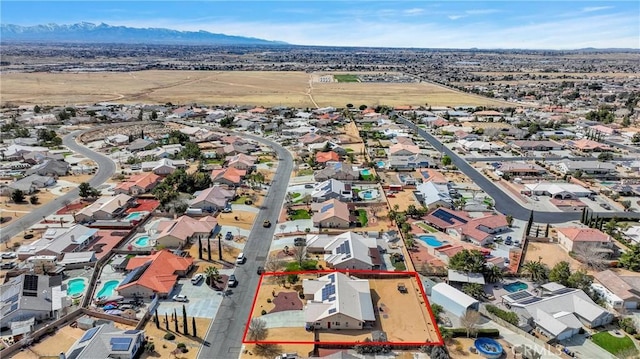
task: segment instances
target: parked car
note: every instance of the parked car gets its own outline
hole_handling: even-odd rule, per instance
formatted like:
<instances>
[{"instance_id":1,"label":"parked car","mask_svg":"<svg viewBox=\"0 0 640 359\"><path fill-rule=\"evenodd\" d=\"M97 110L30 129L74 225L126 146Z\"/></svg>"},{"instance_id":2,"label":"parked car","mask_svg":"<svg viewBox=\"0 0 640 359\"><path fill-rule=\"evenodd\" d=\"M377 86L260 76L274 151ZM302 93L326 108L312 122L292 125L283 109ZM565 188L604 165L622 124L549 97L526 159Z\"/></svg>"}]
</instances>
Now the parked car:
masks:
<instances>
[{"instance_id":1,"label":"parked car","mask_svg":"<svg viewBox=\"0 0 640 359\"><path fill-rule=\"evenodd\" d=\"M233 240L233 235L231 231L227 231L229 232L226 232L225 236L225 240Z\"/></svg>"},{"instance_id":2,"label":"parked car","mask_svg":"<svg viewBox=\"0 0 640 359\"><path fill-rule=\"evenodd\" d=\"M243 252L242 252L237 256L236 260L236 264L244 264L246 260L246 258Z\"/></svg>"},{"instance_id":3,"label":"parked car","mask_svg":"<svg viewBox=\"0 0 640 359\"><path fill-rule=\"evenodd\" d=\"M12 259L17 257L16 253L14 252L4 252L6 253L2 253L1 258L4 259Z\"/></svg>"},{"instance_id":4,"label":"parked car","mask_svg":"<svg viewBox=\"0 0 640 359\"><path fill-rule=\"evenodd\" d=\"M236 287L238 284L237 280L234 274L232 274L229 276L228 285L230 287Z\"/></svg>"},{"instance_id":5,"label":"parked car","mask_svg":"<svg viewBox=\"0 0 640 359\"><path fill-rule=\"evenodd\" d=\"M271 226L271 222L268 220L264 220L263 223L263 227L267 228Z\"/></svg>"},{"instance_id":6,"label":"parked car","mask_svg":"<svg viewBox=\"0 0 640 359\"><path fill-rule=\"evenodd\" d=\"M173 297L173 301L184 302L188 302L188 299L186 295L174 295Z\"/></svg>"},{"instance_id":7,"label":"parked car","mask_svg":"<svg viewBox=\"0 0 640 359\"><path fill-rule=\"evenodd\" d=\"M513 242L512 241L510 238L507 238L504 243L507 245L512 245Z\"/></svg>"},{"instance_id":8,"label":"parked car","mask_svg":"<svg viewBox=\"0 0 640 359\"><path fill-rule=\"evenodd\" d=\"M610 210L611 208L611 206L609 204L605 203L601 203L600 206L605 209Z\"/></svg>"},{"instance_id":9,"label":"parked car","mask_svg":"<svg viewBox=\"0 0 640 359\"><path fill-rule=\"evenodd\" d=\"M12 269L16 266L16 262L5 262L7 263L3 263L0 265L0 269Z\"/></svg>"},{"instance_id":10,"label":"parked car","mask_svg":"<svg viewBox=\"0 0 640 359\"><path fill-rule=\"evenodd\" d=\"M302 237L298 237L294 238L294 246L306 246L306 238Z\"/></svg>"},{"instance_id":11,"label":"parked car","mask_svg":"<svg viewBox=\"0 0 640 359\"><path fill-rule=\"evenodd\" d=\"M264 267L260 266L257 269L257 274L260 275L265 272Z\"/></svg>"},{"instance_id":12,"label":"parked car","mask_svg":"<svg viewBox=\"0 0 640 359\"><path fill-rule=\"evenodd\" d=\"M191 278L191 283L195 285L196 284L197 284L204 279L204 274L200 273L197 273L196 275Z\"/></svg>"},{"instance_id":13,"label":"parked car","mask_svg":"<svg viewBox=\"0 0 640 359\"><path fill-rule=\"evenodd\" d=\"M304 188L310 189L314 188L314 185L312 184L305 184Z\"/></svg>"}]
</instances>

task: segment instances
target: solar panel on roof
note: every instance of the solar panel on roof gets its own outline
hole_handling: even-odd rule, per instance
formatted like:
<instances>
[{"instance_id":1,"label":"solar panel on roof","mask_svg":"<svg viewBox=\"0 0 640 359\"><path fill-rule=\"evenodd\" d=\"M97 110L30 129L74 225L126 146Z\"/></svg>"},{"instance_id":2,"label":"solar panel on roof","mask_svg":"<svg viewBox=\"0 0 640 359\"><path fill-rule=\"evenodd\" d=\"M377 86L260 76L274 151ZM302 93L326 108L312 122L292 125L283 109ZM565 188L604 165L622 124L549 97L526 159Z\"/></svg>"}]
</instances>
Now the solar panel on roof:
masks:
<instances>
[{"instance_id":1,"label":"solar panel on roof","mask_svg":"<svg viewBox=\"0 0 640 359\"><path fill-rule=\"evenodd\" d=\"M86 347L80 347L82 348L77 348L73 350L70 354L66 356L67 358L68 359L74 359L78 358L80 354L84 349Z\"/></svg>"},{"instance_id":2,"label":"solar panel on roof","mask_svg":"<svg viewBox=\"0 0 640 359\"><path fill-rule=\"evenodd\" d=\"M554 295L557 295L566 293L574 291L574 288L562 288L557 290L551 293Z\"/></svg>"},{"instance_id":3,"label":"solar panel on roof","mask_svg":"<svg viewBox=\"0 0 640 359\"><path fill-rule=\"evenodd\" d=\"M32 275L25 275L24 279L23 288L24 290L35 291L37 292L38 288L38 276Z\"/></svg>"},{"instance_id":4,"label":"solar panel on roof","mask_svg":"<svg viewBox=\"0 0 640 359\"><path fill-rule=\"evenodd\" d=\"M333 208L334 206L334 204L332 203L326 205L321 208L321 213L323 213Z\"/></svg>"},{"instance_id":5,"label":"solar panel on roof","mask_svg":"<svg viewBox=\"0 0 640 359\"><path fill-rule=\"evenodd\" d=\"M438 209L432 213L433 216L442 220L450 224L454 224L453 218L454 219L459 222L463 223L467 223L468 221L452 213L446 211L442 209Z\"/></svg>"},{"instance_id":6,"label":"solar panel on roof","mask_svg":"<svg viewBox=\"0 0 640 359\"><path fill-rule=\"evenodd\" d=\"M513 293L509 294L507 297L515 301L517 301L532 296L529 292L522 290L524 291L520 291Z\"/></svg>"},{"instance_id":7,"label":"solar panel on roof","mask_svg":"<svg viewBox=\"0 0 640 359\"><path fill-rule=\"evenodd\" d=\"M112 351L128 351L130 346L132 342L132 338L111 338L110 343Z\"/></svg>"},{"instance_id":8,"label":"solar panel on roof","mask_svg":"<svg viewBox=\"0 0 640 359\"><path fill-rule=\"evenodd\" d=\"M125 334L137 334L141 331L137 330L128 330L123 333Z\"/></svg>"},{"instance_id":9,"label":"solar panel on roof","mask_svg":"<svg viewBox=\"0 0 640 359\"><path fill-rule=\"evenodd\" d=\"M329 309L328 313L331 314L335 313L337 311L336 308L332 308L330 309Z\"/></svg>"},{"instance_id":10,"label":"solar panel on roof","mask_svg":"<svg viewBox=\"0 0 640 359\"><path fill-rule=\"evenodd\" d=\"M88 330L82 337L79 342L79 343L83 343L84 342L92 339L99 329L99 327L95 327Z\"/></svg>"},{"instance_id":11,"label":"solar panel on roof","mask_svg":"<svg viewBox=\"0 0 640 359\"><path fill-rule=\"evenodd\" d=\"M334 283L335 281L335 274L331 274L327 277L329 278L331 283Z\"/></svg>"},{"instance_id":12,"label":"solar panel on roof","mask_svg":"<svg viewBox=\"0 0 640 359\"><path fill-rule=\"evenodd\" d=\"M539 298L540 297L530 297L518 302L520 304L529 304L534 303L543 299Z\"/></svg>"}]
</instances>

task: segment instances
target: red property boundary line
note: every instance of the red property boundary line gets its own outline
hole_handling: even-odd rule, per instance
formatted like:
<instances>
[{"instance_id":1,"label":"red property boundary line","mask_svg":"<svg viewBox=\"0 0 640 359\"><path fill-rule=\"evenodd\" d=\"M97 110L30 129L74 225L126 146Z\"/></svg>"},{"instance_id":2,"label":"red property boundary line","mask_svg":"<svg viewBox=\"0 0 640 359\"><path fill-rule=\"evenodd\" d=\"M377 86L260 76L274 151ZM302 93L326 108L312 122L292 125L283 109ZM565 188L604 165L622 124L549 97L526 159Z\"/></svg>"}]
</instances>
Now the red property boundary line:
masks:
<instances>
[{"instance_id":1,"label":"red property boundary line","mask_svg":"<svg viewBox=\"0 0 640 359\"><path fill-rule=\"evenodd\" d=\"M444 345L444 341L436 324L436 320L427 297L418 273L414 271L410 272L380 271L381 270L314 270L310 271L272 272L266 272L261 274L246 324L242 341L243 344L298 344L321 345L332 345L353 346L365 343L358 341L354 342L346 341L317 341L253 341L247 340L247 336L252 316L258 297L259 292L264 278L268 276L285 276L293 274L300 275L327 274L337 272L356 275L361 274L383 276L378 279L384 279L384 276L404 276L408 278L415 278L417 283L428 313L435 330L438 338L438 342L431 342L427 341L423 342L366 342L367 345L407 346L439 346Z\"/></svg>"}]
</instances>

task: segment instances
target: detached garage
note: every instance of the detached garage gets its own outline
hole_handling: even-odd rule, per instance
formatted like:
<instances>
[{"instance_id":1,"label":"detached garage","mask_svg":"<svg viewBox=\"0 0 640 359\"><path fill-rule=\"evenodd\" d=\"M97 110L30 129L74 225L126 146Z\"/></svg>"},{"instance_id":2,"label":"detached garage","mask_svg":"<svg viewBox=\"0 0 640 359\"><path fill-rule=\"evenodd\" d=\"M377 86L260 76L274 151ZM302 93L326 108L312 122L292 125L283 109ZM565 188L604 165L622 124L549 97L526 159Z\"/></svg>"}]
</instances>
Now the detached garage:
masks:
<instances>
[{"instance_id":1,"label":"detached garage","mask_svg":"<svg viewBox=\"0 0 640 359\"><path fill-rule=\"evenodd\" d=\"M438 283L431 289L431 301L442 306L447 311L459 317L463 316L469 309L475 310L479 310L479 301L471 297L451 286L445 283Z\"/></svg>"}]
</instances>

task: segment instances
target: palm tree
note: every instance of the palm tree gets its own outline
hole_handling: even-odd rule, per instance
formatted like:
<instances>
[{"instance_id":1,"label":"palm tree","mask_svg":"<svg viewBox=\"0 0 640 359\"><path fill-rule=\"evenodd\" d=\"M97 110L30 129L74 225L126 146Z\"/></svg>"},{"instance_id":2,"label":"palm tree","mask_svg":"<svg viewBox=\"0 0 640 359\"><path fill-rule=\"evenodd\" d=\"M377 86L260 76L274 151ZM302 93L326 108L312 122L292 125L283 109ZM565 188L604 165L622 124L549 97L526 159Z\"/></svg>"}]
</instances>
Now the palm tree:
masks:
<instances>
[{"instance_id":1,"label":"palm tree","mask_svg":"<svg viewBox=\"0 0 640 359\"><path fill-rule=\"evenodd\" d=\"M485 278L489 283L493 283L500 282L503 278L503 273L504 275L502 268L501 268L497 266L491 266L489 267L488 267L485 274Z\"/></svg>"},{"instance_id":2,"label":"palm tree","mask_svg":"<svg viewBox=\"0 0 640 359\"><path fill-rule=\"evenodd\" d=\"M207 282L209 286L211 286L220 279L220 275L218 270L216 267L210 266L205 269L205 277Z\"/></svg>"},{"instance_id":3,"label":"palm tree","mask_svg":"<svg viewBox=\"0 0 640 359\"><path fill-rule=\"evenodd\" d=\"M529 274L532 281L536 282L540 282L548 278L548 274L549 270L547 266L539 260L537 261L526 261L522 267L522 271Z\"/></svg>"},{"instance_id":4,"label":"palm tree","mask_svg":"<svg viewBox=\"0 0 640 359\"><path fill-rule=\"evenodd\" d=\"M462 286L462 291L466 294L476 299L480 299L484 296L485 292L483 287L481 284L475 283L467 283Z\"/></svg>"}]
</instances>

